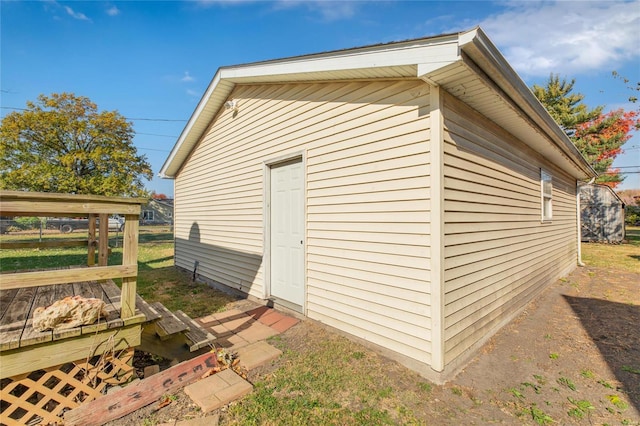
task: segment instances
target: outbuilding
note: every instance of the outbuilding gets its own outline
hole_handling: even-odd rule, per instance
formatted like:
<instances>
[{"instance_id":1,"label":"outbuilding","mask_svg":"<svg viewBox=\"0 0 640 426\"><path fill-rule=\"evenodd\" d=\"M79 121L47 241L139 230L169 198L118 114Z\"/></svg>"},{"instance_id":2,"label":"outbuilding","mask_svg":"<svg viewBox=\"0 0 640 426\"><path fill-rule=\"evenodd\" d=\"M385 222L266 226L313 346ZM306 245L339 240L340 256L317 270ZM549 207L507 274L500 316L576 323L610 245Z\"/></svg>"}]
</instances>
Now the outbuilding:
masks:
<instances>
[{"instance_id":1,"label":"outbuilding","mask_svg":"<svg viewBox=\"0 0 640 426\"><path fill-rule=\"evenodd\" d=\"M617 195L613 189L605 185L589 184L580 186L581 228L581 240L585 242L596 242L619 243L623 241L625 237L625 204L621 198Z\"/></svg>"},{"instance_id":2,"label":"outbuilding","mask_svg":"<svg viewBox=\"0 0 640 426\"><path fill-rule=\"evenodd\" d=\"M160 171L163 177L175 179L175 262L178 267L197 272L201 279L259 300L269 301L336 328L375 347L434 381L449 379L492 334L522 311L525 305L548 285L577 267L579 242L577 181L595 176L595 172L479 27L466 32L219 68Z\"/></svg>"}]
</instances>

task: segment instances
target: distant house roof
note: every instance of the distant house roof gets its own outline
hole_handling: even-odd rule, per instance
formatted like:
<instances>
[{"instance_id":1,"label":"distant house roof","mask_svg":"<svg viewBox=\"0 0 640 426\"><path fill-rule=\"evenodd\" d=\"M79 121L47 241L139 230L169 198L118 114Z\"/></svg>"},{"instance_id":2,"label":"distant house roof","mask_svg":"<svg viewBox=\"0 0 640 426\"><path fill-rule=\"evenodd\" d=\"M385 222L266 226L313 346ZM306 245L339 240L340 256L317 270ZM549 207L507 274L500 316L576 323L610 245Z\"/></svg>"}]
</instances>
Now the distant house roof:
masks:
<instances>
[{"instance_id":1,"label":"distant house roof","mask_svg":"<svg viewBox=\"0 0 640 426\"><path fill-rule=\"evenodd\" d=\"M241 84L302 82L359 79L418 78L443 88L501 126L576 178L595 177L596 173L481 29L475 28L464 32L294 57L219 68L161 169L159 175L165 178L174 178L211 122L221 109L236 85Z\"/></svg>"},{"instance_id":2,"label":"distant house roof","mask_svg":"<svg viewBox=\"0 0 640 426\"><path fill-rule=\"evenodd\" d=\"M174 200L169 198L165 199L157 199L153 198L149 200L148 204L152 203L156 203L170 207L172 207L174 203Z\"/></svg>"}]
</instances>

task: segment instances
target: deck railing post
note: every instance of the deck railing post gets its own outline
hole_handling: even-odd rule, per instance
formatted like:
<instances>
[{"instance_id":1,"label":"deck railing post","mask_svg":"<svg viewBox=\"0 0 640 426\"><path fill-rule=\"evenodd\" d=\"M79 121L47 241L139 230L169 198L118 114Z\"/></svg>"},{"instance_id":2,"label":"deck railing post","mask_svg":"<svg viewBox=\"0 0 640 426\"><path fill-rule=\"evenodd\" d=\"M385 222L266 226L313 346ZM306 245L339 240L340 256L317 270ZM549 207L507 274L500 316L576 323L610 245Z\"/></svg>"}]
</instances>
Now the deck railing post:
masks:
<instances>
[{"instance_id":1,"label":"deck railing post","mask_svg":"<svg viewBox=\"0 0 640 426\"><path fill-rule=\"evenodd\" d=\"M99 216L99 240L98 263L99 266L108 266L108 245L109 241L108 236L108 214L101 213Z\"/></svg>"},{"instance_id":2,"label":"deck railing post","mask_svg":"<svg viewBox=\"0 0 640 426\"><path fill-rule=\"evenodd\" d=\"M125 266L137 265L138 243L138 234L139 230L138 215L125 215L125 222L123 236L123 256L122 265ZM124 277L122 280L121 309L121 318L125 319L135 315L135 302L136 294L137 276L133 277Z\"/></svg>"},{"instance_id":3,"label":"deck railing post","mask_svg":"<svg viewBox=\"0 0 640 426\"><path fill-rule=\"evenodd\" d=\"M96 236L96 214L89 214L88 219L88 249L87 266L95 266L95 258Z\"/></svg>"}]
</instances>

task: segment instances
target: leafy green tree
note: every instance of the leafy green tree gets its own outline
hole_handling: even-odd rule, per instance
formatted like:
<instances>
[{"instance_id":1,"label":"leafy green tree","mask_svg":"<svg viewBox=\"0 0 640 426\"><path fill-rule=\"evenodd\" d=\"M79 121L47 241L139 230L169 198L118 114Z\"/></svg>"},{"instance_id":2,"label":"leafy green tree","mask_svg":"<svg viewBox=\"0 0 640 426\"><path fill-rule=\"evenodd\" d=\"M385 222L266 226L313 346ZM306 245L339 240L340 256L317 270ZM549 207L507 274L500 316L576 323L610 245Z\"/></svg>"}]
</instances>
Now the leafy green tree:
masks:
<instances>
[{"instance_id":1,"label":"leafy green tree","mask_svg":"<svg viewBox=\"0 0 640 426\"><path fill-rule=\"evenodd\" d=\"M560 80L559 76L551 74L545 86L539 86L534 84L532 90L534 94L540 101L554 119L570 137L574 136L577 127L581 125L597 118L602 112L603 107L599 106L595 108L591 109L583 103L584 95L577 93L573 93L573 88L575 84L575 78L569 82L565 79Z\"/></svg>"},{"instance_id":2,"label":"leafy green tree","mask_svg":"<svg viewBox=\"0 0 640 426\"><path fill-rule=\"evenodd\" d=\"M0 129L0 188L4 189L116 196L146 196L143 179L152 179L151 168L144 155L138 155L133 143L134 131L130 122L116 111L99 111L96 105L89 98L66 93L48 95L39 95L37 102L28 101L26 110L13 112L3 118Z\"/></svg>"},{"instance_id":3,"label":"leafy green tree","mask_svg":"<svg viewBox=\"0 0 640 426\"><path fill-rule=\"evenodd\" d=\"M631 136L631 132L638 129L640 125L639 115L637 111L625 111L621 109L604 113L602 105L591 109L583 102L584 96L579 93L573 93L575 80L568 81L552 74L545 86L533 85L532 91L592 166L600 175L596 182L606 184L614 188L624 179L619 170L610 168L616 156L622 152L621 147Z\"/></svg>"}]
</instances>

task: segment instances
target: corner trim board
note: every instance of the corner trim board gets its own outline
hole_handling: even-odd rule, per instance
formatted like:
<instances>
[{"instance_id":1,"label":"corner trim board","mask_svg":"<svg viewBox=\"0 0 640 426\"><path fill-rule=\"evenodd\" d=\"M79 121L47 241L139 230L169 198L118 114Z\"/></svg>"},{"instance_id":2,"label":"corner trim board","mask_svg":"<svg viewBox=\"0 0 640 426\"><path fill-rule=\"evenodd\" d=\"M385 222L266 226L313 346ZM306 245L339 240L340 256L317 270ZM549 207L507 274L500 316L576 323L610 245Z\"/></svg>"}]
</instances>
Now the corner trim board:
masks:
<instances>
[{"instance_id":1,"label":"corner trim board","mask_svg":"<svg viewBox=\"0 0 640 426\"><path fill-rule=\"evenodd\" d=\"M444 313L444 209L444 139L442 105L442 99L439 87L431 85L430 90L430 117L431 193L431 291L432 310L431 321L432 344L431 366L435 371L442 372L445 366L445 342Z\"/></svg>"}]
</instances>

